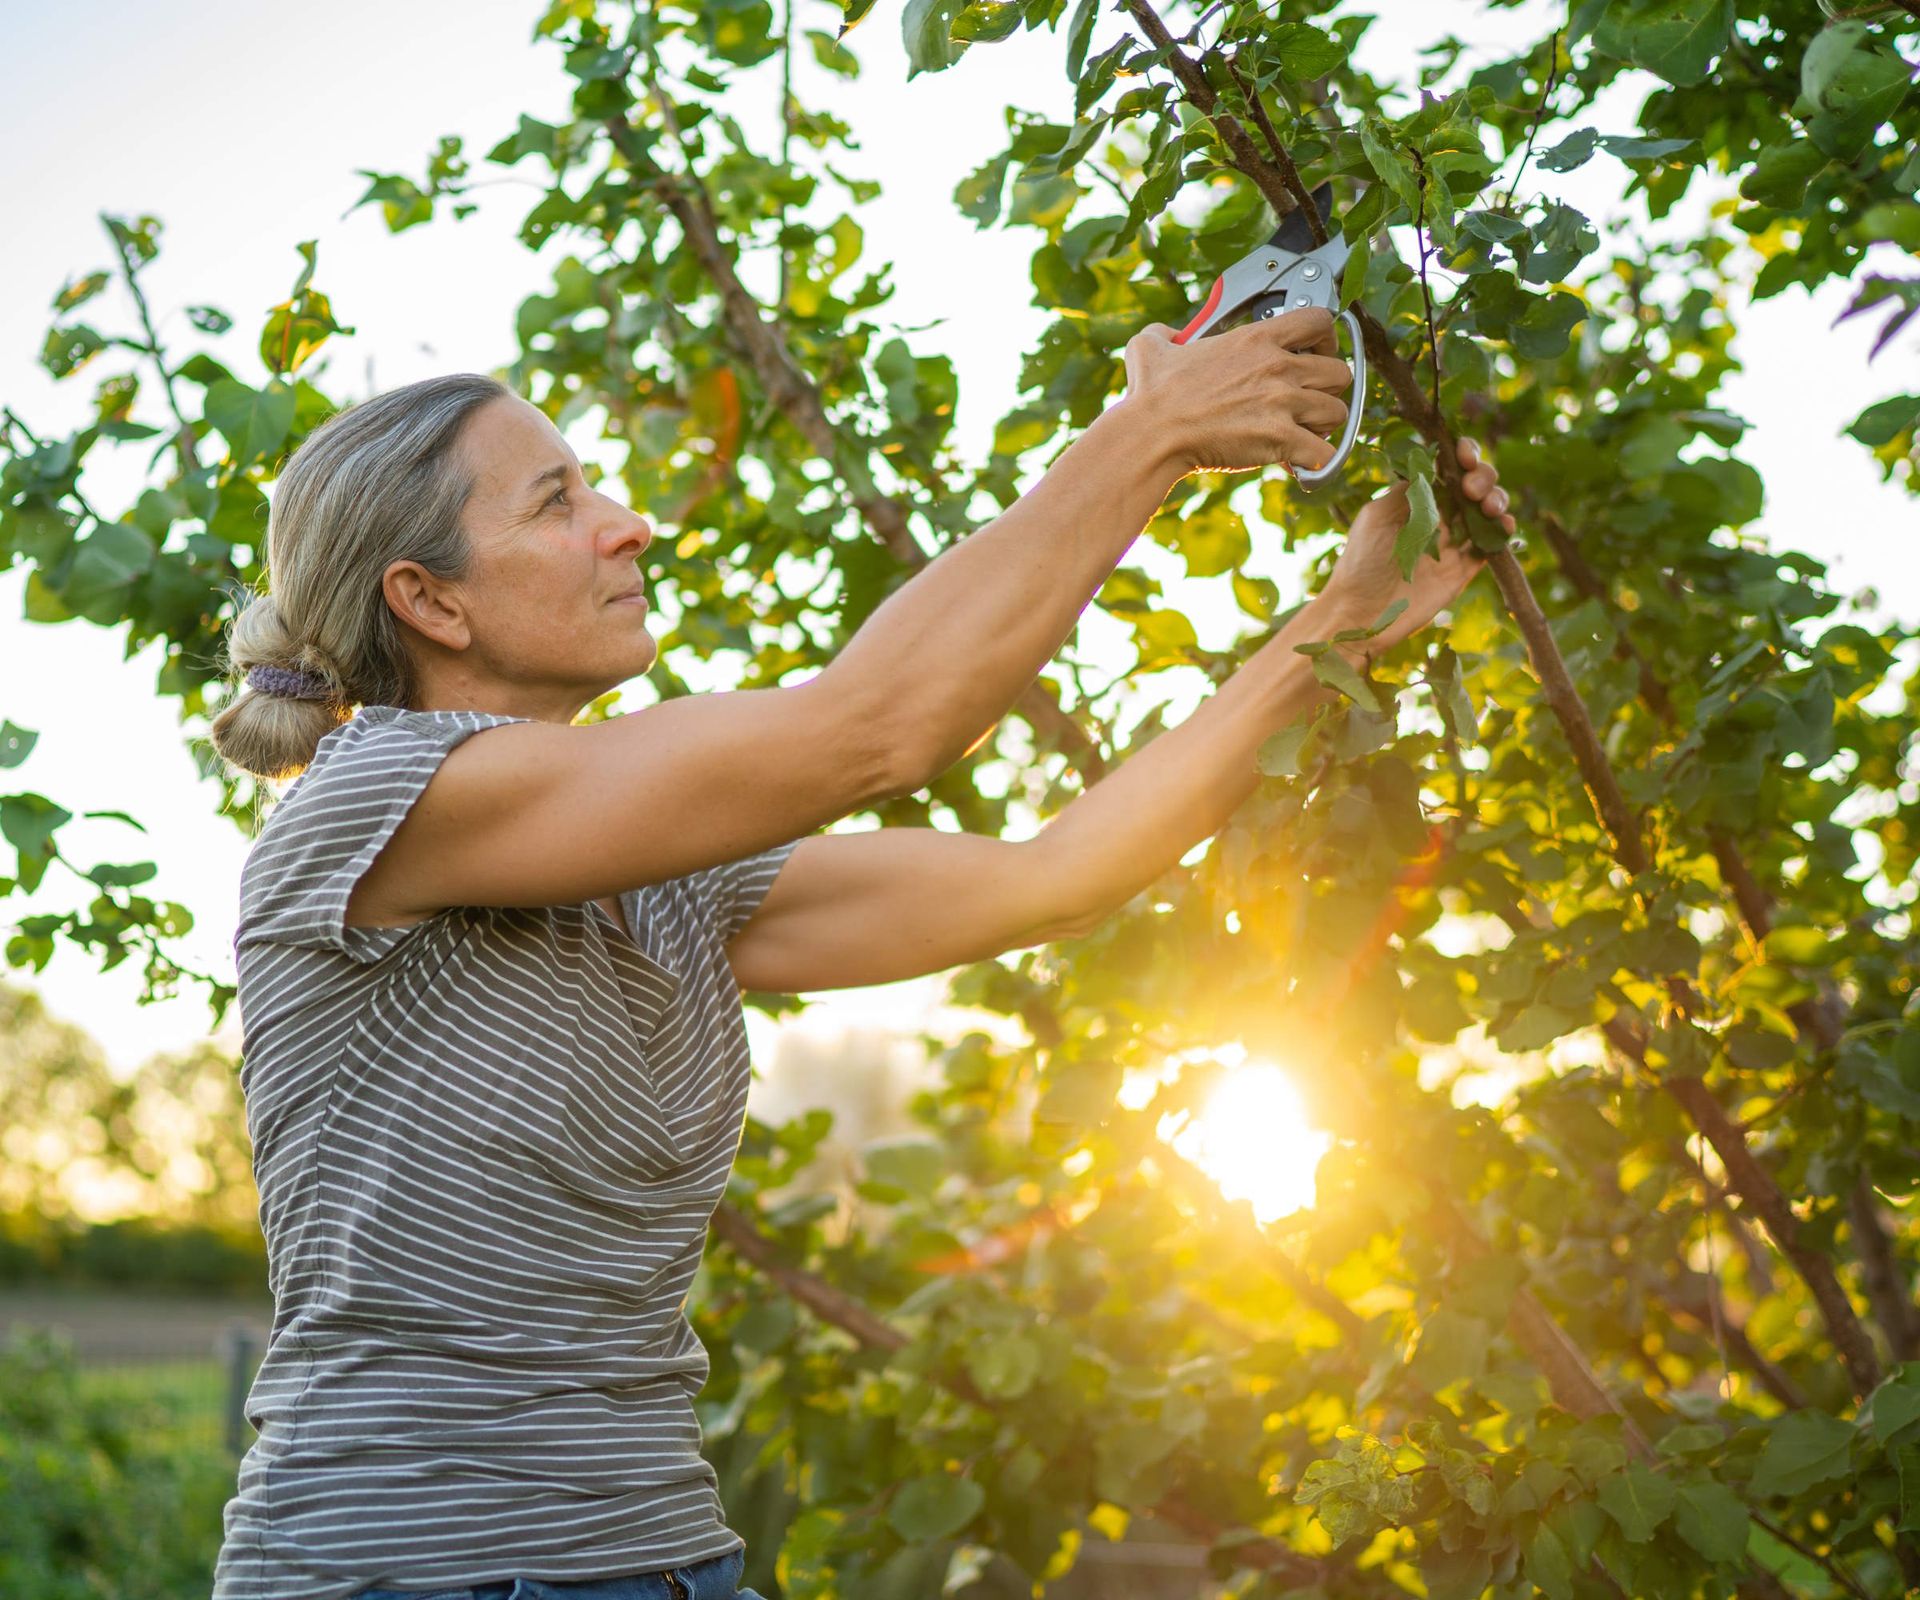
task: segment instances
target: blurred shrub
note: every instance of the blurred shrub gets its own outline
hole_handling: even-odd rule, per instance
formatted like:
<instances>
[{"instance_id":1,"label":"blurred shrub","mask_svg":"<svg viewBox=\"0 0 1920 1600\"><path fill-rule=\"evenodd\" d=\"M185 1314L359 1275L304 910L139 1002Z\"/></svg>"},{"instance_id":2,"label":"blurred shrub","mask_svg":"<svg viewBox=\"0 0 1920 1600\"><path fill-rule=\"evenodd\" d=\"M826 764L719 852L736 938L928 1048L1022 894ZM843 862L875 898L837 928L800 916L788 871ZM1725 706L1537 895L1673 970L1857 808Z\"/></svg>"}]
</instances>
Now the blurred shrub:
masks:
<instances>
[{"instance_id":1,"label":"blurred shrub","mask_svg":"<svg viewBox=\"0 0 1920 1600\"><path fill-rule=\"evenodd\" d=\"M182 1446L165 1407L150 1401L106 1400L85 1395L67 1341L38 1331L16 1335L0 1348L0 1595L35 1600L206 1600L220 1543L223 1506L234 1489L234 1464L217 1448Z\"/></svg>"}]
</instances>

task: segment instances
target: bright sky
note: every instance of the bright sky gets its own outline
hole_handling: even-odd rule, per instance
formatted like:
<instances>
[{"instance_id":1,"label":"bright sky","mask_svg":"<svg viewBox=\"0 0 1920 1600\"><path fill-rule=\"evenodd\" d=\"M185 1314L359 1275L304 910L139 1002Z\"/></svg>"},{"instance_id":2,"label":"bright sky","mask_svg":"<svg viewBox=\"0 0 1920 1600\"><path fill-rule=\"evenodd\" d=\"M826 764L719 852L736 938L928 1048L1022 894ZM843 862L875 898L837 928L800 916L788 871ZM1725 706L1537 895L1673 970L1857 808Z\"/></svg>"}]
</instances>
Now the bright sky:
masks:
<instances>
[{"instance_id":1,"label":"bright sky","mask_svg":"<svg viewBox=\"0 0 1920 1600\"><path fill-rule=\"evenodd\" d=\"M336 0L320 28L304 10L205 0L186 10L125 0L75 0L57 8L0 0L0 148L32 155L8 175L10 230L0 294L0 398L40 431L72 430L88 401L95 372L56 386L36 361L53 297L67 279L112 262L98 212L153 213L165 222L162 256L145 276L163 338L188 334L184 306L210 302L237 319L226 350L243 377L259 377L250 346L265 308L285 296L299 267L296 241L319 239L319 281L356 337L334 343L330 387L362 394L449 370L485 370L512 360L514 308L546 281L565 244L534 257L512 235L535 190L512 180L482 191L477 215L388 236L374 207L342 217L365 188L356 167L418 174L440 134L463 133L475 163L523 114L563 121L569 88L555 47L528 43L539 0ZM945 351L960 372L960 442L977 456L1013 395L1018 364L1047 321L1029 302L1030 233L978 233L951 206L953 185L1000 144L1008 101L1064 121L1071 109L1057 37L1026 34L951 72L906 81L895 0L882 0L852 37L867 71L851 86L797 57L798 94L848 120L867 145L848 170L883 181L885 200L864 214L868 263L895 262L890 315L920 352ZM214 788L199 780L169 705L153 696L157 648L124 660L124 637L79 622L50 628L21 621L24 569L0 573L0 715L42 734L26 765L0 775L0 788L39 790L71 808L126 808L147 824L146 839L104 820L69 824L62 843L79 861L154 859L160 873L144 892L190 904L201 919L181 958L228 977L244 837L212 812ZM1861 448L1838 434L1866 402L1913 385L1913 341L1864 368L1871 330L1861 321L1830 327L1845 296L1791 294L1737 315L1747 367L1724 400L1756 425L1743 451L1768 478L1766 529L1833 564L1843 587L1877 586L1888 609L1913 617L1912 501L1879 485ZM38 986L53 1010L88 1027L120 1070L204 1035L207 1011L196 995L142 1009L132 962L106 975L64 942L44 974L0 973ZM1479 47L1530 35L1541 8L1489 13L1474 5L1388 0L1362 59L1403 80L1443 22ZM940 979L823 997L801 1026L812 1034L855 1023L938 1029ZM1618 175L1602 157L1575 174L1529 179L1603 218ZM128 504L147 452L135 445L85 483L97 506ZM765 71L738 79L731 108L751 130L769 127L778 91ZM30 903L37 912L84 903L73 878L55 874ZM111 294L86 309L105 328L131 326L131 307ZM800 25L832 28L838 7L800 0ZM767 1060L775 1025L752 1013L757 1057ZM1622 98L1598 124L1625 132L1634 102ZM1209 645L1231 617L1196 615ZM1096 50L1120 24L1101 13Z\"/></svg>"}]
</instances>

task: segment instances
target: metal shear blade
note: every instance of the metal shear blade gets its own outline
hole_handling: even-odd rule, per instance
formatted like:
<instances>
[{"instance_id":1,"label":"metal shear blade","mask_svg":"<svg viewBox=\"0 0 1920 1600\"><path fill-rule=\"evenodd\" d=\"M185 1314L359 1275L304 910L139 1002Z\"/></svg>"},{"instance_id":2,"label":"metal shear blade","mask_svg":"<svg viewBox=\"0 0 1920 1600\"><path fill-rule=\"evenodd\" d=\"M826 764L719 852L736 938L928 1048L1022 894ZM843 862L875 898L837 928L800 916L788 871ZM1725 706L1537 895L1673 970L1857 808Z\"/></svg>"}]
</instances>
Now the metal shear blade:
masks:
<instances>
[{"instance_id":1,"label":"metal shear blade","mask_svg":"<svg viewBox=\"0 0 1920 1600\"><path fill-rule=\"evenodd\" d=\"M1309 489L1326 480L1344 463L1356 440L1364 399L1366 367L1358 320L1341 305L1340 282L1352 249L1337 228L1323 244L1314 245L1309 221L1301 209L1284 217L1266 244L1244 256L1216 278L1204 306L1172 342L1183 344L1212 332L1243 313L1251 320L1273 317L1285 311L1317 306L1339 314L1352 339L1353 393L1346 430L1331 460L1320 469L1295 469L1296 480ZM1324 224L1330 222L1332 185L1323 183L1311 196Z\"/></svg>"}]
</instances>

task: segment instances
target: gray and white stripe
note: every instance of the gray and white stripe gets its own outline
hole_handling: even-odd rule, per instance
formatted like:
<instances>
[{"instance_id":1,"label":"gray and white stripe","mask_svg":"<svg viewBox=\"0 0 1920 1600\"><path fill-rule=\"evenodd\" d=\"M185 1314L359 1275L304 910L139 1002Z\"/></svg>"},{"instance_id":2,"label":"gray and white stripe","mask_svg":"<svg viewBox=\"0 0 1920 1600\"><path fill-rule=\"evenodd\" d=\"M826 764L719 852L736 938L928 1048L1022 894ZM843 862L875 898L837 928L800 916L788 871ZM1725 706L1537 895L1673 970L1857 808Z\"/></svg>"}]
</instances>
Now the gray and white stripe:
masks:
<instances>
[{"instance_id":1,"label":"gray and white stripe","mask_svg":"<svg viewBox=\"0 0 1920 1600\"><path fill-rule=\"evenodd\" d=\"M246 1107L275 1307L269 1348L246 1403L257 1433L226 1509L212 1600L345 1600L367 1587L435 1589L527 1577L563 1582L689 1565L741 1545L725 1524L692 1404L709 1366L683 1305L739 1142L750 1071L740 998L723 946L755 911L796 842L620 896L632 940L596 905L450 908L407 928L345 927L347 897L451 748L481 730L525 717L369 706L333 732L269 816L243 867L237 954Z\"/></svg>"}]
</instances>

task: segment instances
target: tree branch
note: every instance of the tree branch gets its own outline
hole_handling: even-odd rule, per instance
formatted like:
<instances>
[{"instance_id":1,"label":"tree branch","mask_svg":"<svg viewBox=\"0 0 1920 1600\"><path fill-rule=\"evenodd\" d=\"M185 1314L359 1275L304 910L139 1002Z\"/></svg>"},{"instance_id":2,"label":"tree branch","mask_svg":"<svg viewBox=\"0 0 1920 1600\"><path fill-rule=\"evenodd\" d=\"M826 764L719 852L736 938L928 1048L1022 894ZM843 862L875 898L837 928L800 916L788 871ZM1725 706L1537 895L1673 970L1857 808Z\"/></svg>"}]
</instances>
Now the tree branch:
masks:
<instances>
[{"instance_id":1,"label":"tree branch","mask_svg":"<svg viewBox=\"0 0 1920 1600\"><path fill-rule=\"evenodd\" d=\"M1802 1277L1820 1309L1857 1396L1864 1398L1880 1380L1879 1361L1828 1256L1802 1242L1800 1224L1782 1190L1751 1152L1742 1133L1701 1078L1651 1072L1643 1044L1618 1013L1601 1026L1616 1050L1657 1081L1679 1104L1717 1152L1732 1187L1752 1209L1772 1239Z\"/></svg>"},{"instance_id":2,"label":"tree branch","mask_svg":"<svg viewBox=\"0 0 1920 1600\"><path fill-rule=\"evenodd\" d=\"M678 222L688 244L720 295L725 324L735 349L752 368L771 401L847 486L850 500L870 530L900 563L916 571L930 560L911 534L906 507L874 486L865 440L856 440L859 459L849 460L817 387L797 364L778 328L764 317L759 304L741 283L720 240L718 222L703 184L691 174L656 173L649 185ZM1045 744L1062 753L1086 783L1096 782L1107 766L1091 735L1036 682L1024 689L1013 707ZM631 126L621 118L606 121L613 143L637 174L651 165L636 147ZM656 86L654 91L671 126L676 126L669 100Z\"/></svg>"},{"instance_id":3,"label":"tree branch","mask_svg":"<svg viewBox=\"0 0 1920 1600\"><path fill-rule=\"evenodd\" d=\"M1521 634L1551 710L1561 725L1598 818L1612 839L1615 858L1636 878L1651 866L1640 831L1513 547L1503 541L1487 559ZM1802 1275L1826 1319L1857 1391L1863 1397L1878 1379L1878 1360L1828 1257L1799 1245L1794 1219L1783 1194L1747 1148L1742 1134L1699 1079L1662 1079L1717 1149L1737 1189L1754 1209ZM1252 179L1282 216L1297 207L1305 193L1295 170L1291 187L1279 169L1261 156L1236 119L1218 110L1218 97L1194 63L1183 55L1146 0L1125 0L1128 9L1167 59L1195 106L1213 119L1238 168ZM1395 351L1384 327L1364 307L1355 306L1370 360L1386 380L1405 416L1436 450L1436 466L1459 527L1468 516L1453 431L1421 387L1414 369ZM1677 981L1668 986L1684 1014L1693 1011L1691 992Z\"/></svg>"},{"instance_id":4,"label":"tree branch","mask_svg":"<svg viewBox=\"0 0 1920 1600\"><path fill-rule=\"evenodd\" d=\"M1858 1173L1849 1195L1849 1213L1870 1301L1895 1361L1907 1361L1920 1356L1920 1320L1911 1309L1911 1289L1872 1198L1873 1190L1864 1173ZM1579 592L1607 608L1616 628L1617 651L1637 664L1641 697L1665 727L1678 728L1678 715L1667 686L1633 644L1610 591L1559 518L1547 512L1539 522L1564 574ZM1773 926L1771 897L1759 882L1734 839L1723 827L1707 828L1709 847L1752 941L1762 944ZM1811 1033L1823 1050L1834 1051L1844 1033L1846 1008L1830 976L1821 974L1818 1000L1789 1008L1797 1025Z\"/></svg>"},{"instance_id":5,"label":"tree branch","mask_svg":"<svg viewBox=\"0 0 1920 1600\"><path fill-rule=\"evenodd\" d=\"M1157 49L1166 51L1168 65L1187 92L1188 99L1214 122L1238 169L1256 182L1280 218L1303 208L1317 245L1329 237L1297 170L1275 136L1272 140L1279 159L1271 163L1263 158L1237 117L1219 109L1218 95L1197 63L1183 52L1147 0L1126 0L1127 9Z\"/></svg>"},{"instance_id":6,"label":"tree branch","mask_svg":"<svg viewBox=\"0 0 1920 1600\"><path fill-rule=\"evenodd\" d=\"M775 1243L762 1234L751 1216L725 1201L715 1211L712 1221L713 1235L818 1318L850 1335L860 1347L892 1354L908 1346L908 1338L862 1303L813 1274L784 1262ZM1287 1584L1300 1587L1320 1583L1339 1570L1328 1563L1303 1556L1276 1540L1261 1538L1234 1545L1234 1559L1278 1576ZM1151 1507L1151 1514L1211 1543L1228 1530L1215 1519L1174 1494ZM941 1373L933 1380L963 1400L989 1410L997 1409L980 1394L963 1374Z\"/></svg>"}]
</instances>

